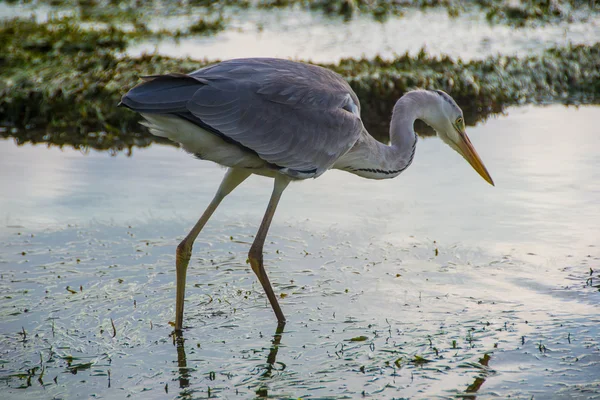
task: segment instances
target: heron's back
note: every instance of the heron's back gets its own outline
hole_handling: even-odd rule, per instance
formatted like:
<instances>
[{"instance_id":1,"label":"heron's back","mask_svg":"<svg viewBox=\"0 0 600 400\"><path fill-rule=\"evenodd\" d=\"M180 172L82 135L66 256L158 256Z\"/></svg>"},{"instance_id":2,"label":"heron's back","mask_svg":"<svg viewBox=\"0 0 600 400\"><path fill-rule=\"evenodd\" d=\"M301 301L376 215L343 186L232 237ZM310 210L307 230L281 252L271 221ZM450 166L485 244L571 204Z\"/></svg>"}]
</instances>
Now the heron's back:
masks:
<instances>
[{"instance_id":1,"label":"heron's back","mask_svg":"<svg viewBox=\"0 0 600 400\"><path fill-rule=\"evenodd\" d=\"M131 90L122 98L122 104L145 115L159 115L182 119L195 126L199 137L206 134L214 135L231 150L235 146L239 151L256 156L269 167L295 177L316 177L331 167L339 157L346 153L357 140L362 129L358 99L347 83L339 75L322 67L280 59L259 58L230 60L203 68L189 74L174 74L146 77L144 82ZM194 134L188 130L182 135L181 129L163 127L164 135L187 146L182 137L187 137L188 146ZM216 150L215 140L197 140L204 147L201 152L205 158L227 165L221 161L210 157L210 152Z\"/></svg>"}]
</instances>

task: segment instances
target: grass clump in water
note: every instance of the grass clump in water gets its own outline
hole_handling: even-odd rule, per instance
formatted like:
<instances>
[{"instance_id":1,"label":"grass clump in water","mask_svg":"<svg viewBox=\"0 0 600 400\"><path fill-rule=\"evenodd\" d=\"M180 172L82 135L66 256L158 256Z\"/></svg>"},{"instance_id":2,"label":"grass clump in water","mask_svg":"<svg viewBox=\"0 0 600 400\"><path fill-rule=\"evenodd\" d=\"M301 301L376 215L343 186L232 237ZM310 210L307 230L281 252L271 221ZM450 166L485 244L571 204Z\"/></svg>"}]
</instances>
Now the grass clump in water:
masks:
<instances>
[{"instance_id":1,"label":"grass clump in water","mask_svg":"<svg viewBox=\"0 0 600 400\"><path fill-rule=\"evenodd\" d=\"M450 16L454 17L465 11L483 12L490 22L521 26L533 23L543 23L561 21L569 21L586 18L586 14L597 12L600 8L595 0L466 0L462 1L448 0L270 0L190 0L186 2L171 0L162 0L158 2L148 2L148 6L141 2L136 3L91 0L74 2L62 0L41 0L37 3L44 3L62 10L69 10L82 21L101 22L109 24L126 23L133 25L136 30L144 31L139 27L145 27L145 20L150 16L156 16L157 4L165 15L189 15L200 12L206 12L255 8L266 10L278 8L301 8L322 12L329 17L341 17L348 21L357 15L370 15L381 22L392 16L403 16L407 10L415 9L445 8ZM215 21L209 21L208 26L200 30L205 34L212 34L221 30L221 26L212 26ZM170 32L175 37L185 35L188 30Z\"/></svg>"},{"instance_id":2,"label":"grass clump in water","mask_svg":"<svg viewBox=\"0 0 600 400\"><path fill-rule=\"evenodd\" d=\"M547 23L563 21L574 21L576 13L580 13L580 19L585 14L598 11L594 1L586 0L530 0L508 1L482 0L477 0L477 2L484 10L488 21L496 23L505 23L519 27L534 23Z\"/></svg>"},{"instance_id":3,"label":"grass clump in water","mask_svg":"<svg viewBox=\"0 0 600 400\"><path fill-rule=\"evenodd\" d=\"M574 103L600 103L600 70L596 67L600 62L600 43L592 46L572 46L550 49L541 54L527 57L499 56L465 62L447 57L432 57L422 51L415 57L406 54L393 60L385 60L380 58L355 60L350 58L328 67L345 76L361 100L363 120L374 131L387 132L387 126L395 100L412 88L440 89L450 93L464 111L467 123L471 125L491 114L501 112L505 106L532 103L558 102L567 104Z\"/></svg>"},{"instance_id":4,"label":"grass clump in water","mask_svg":"<svg viewBox=\"0 0 600 400\"><path fill-rule=\"evenodd\" d=\"M370 14L376 19L382 21L393 15L400 16L410 9L445 8L452 17L458 16L462 11L477 9L483 11L490 22L522 26L534 21L538 22L569 21L573 20L573 13L579 11L597 11L594 1L586 0L499 0L470 0L459 2L447 0L398 0L394 1L378 0L259 0L258 6L262 8L277 8L299 6L322 11L327 15L333 16L338 15L350 20L356 14Z\"/></svg>"},{"instance_id":5,"label":"grass clump in water","mask_svg":"<svg viewBox=\"0 0 600 400\"><path fill-rule=\"evenodd\" d=\"M433 7L445 7L451 15L456 15L458 12L454 2L446 0L419 0L415 1L405 0L390 1L384 0L259 0L258 7L266 9L273 8L281 8L298 6L321 11L330 16L340 16L347 20L358 14L372 15L376 20L383 21L392 15L400 16L404 14L406 10L417 8L423 9Z\"/></svg>"},{"instance_id":6,"label":"grass clump in water","mask_svg":"<svg viewBox=\"0 0 600 400\"><path fill-rule=\"evenodd\" d=\"M218 33L226 28L225 19L221 16L217 17L219 18L213 20L202 18L200 18L187 29L190 34L211 35Z\"/></svg>"},{"instance_id":7,"label":"grass clump in water","mask_svg":"<svg viewBox=\"0 0 600 400\"><path fill-rule=\"evenodd\" d=\"M123 50L127 44L127 34L113 27L105 29L91 30L83 29L78 26L73 18L66 17L58 19L50 19L47 23L39 24L33 19L13 19L0 21L0 53L6 57L18 53L20 57L26 53L30 55L41 54L45 56L50 55L81 52L93 52L101 48L113 50Z\"/></svg>"},{"instance_id":8,"label":"grass clump in water","mask_svg":"<svg viewBox=\"0 0 600 400\"><path fill-rule=\"evenodd\" d=\"M42 142L75 147L118 150L145 145L158 140L138 125L139 115L117 106L122 95L139 82L139 76L176 72L190 72L209 62L149 55L134 58L117 54L126 47L127 35L118 29L82 30L68 20L52 21L47 24L38 24L32 20L11 20L0 23L0 125L17 129L16 133L6 129L0 131L0 135L14 137L20 142ZM392 108L396 100L409 90L416 88L441 89L451 94L463 109L468 124L473 124L493 113L501 112L505 106L535 102L594 103L600 102L600 43L592 46L570 46L551 49L539 55L524 57L497 56L466 62L445 57L432 57L423 51L414 56L407 54L392 60L375 59L346 59L335 65L326 65L346 78L361 100L363 120L367 128L379 139L385 140Z\"/></svg>"}]
</instances>

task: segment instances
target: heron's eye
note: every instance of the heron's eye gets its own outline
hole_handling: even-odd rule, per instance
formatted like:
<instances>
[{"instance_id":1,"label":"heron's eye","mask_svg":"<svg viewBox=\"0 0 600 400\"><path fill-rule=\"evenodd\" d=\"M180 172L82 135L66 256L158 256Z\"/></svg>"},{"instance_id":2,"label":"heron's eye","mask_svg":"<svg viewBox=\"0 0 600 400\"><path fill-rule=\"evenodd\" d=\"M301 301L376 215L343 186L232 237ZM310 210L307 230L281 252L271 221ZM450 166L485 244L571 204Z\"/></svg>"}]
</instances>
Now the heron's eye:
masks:
<instances>
[{"instance_id":1,"label":"heron's eye","mask_svg":"<svg viewBox=\"0 0 600 400\"><path fill-rule=\"evenodd\" d=\"M460 117L456 120L455 124L459 127L462 127L463 123L463 119L464 118Z\"/></svg>"}]
</instances>

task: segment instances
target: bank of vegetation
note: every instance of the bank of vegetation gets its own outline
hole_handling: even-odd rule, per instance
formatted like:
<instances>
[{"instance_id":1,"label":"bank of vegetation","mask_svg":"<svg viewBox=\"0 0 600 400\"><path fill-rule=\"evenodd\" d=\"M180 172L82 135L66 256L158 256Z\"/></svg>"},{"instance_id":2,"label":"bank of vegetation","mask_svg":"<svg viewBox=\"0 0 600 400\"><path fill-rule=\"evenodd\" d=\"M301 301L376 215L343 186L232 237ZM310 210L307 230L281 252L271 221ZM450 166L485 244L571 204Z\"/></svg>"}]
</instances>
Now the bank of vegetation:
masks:
<instances>
[{"instance_id":1,"label":"bank of vegetation","mask_svg":"<svg viewBox=\"0 0 600 400\"><path fill-rule=\"evenodd\" d=\"M173 72L188 72L214 61L171 58L158 55L131 57L123 54L131 34L112 26L100 29L85 29L69 18L56 18L42 24L28 18L0 21L0 135L14 137L21 142L40 142L86 148L119 150L146 145L158 139L150 135L138 124L139 116L126 109L116 107L122 94L139 82L139 76ZM442 89L451 94L463 108L468 123L473 124L512 105L531 103L596 103L600 101L600 43L590 46L570 46L550 49L540 54L527 57L498 56L467 62L446 57L434 57L423 51L415 56L406 54L393 60L376 59L346 59L335 65L326 65L346 78L361 100L365 125L375 135L384 140L393 103L406 91L415 88Z\"/></svg>"}]
</instances>

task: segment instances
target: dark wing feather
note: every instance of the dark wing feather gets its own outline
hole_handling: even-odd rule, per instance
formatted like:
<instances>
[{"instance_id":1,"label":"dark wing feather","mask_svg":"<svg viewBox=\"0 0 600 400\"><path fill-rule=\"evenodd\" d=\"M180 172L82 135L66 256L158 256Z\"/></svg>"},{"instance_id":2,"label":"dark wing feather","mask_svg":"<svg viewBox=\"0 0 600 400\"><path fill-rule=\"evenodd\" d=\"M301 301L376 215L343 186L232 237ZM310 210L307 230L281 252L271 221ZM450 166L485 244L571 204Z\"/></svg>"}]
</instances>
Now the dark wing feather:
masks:
<instances>
[{"instance_id":1,"label":"dark wing feather","mask_svg":"<svg viewBox=\"0 0 600 400\"><path fill-rule=\"evenodd\" d=\"M138 112L174 113L186 111L186 105L189 100L199 88L199 82L192 78L184 75L177 77L169 75L144 77L144 82L131 90L123 97L120 103Z\"/></svg>"}]
</instances>

